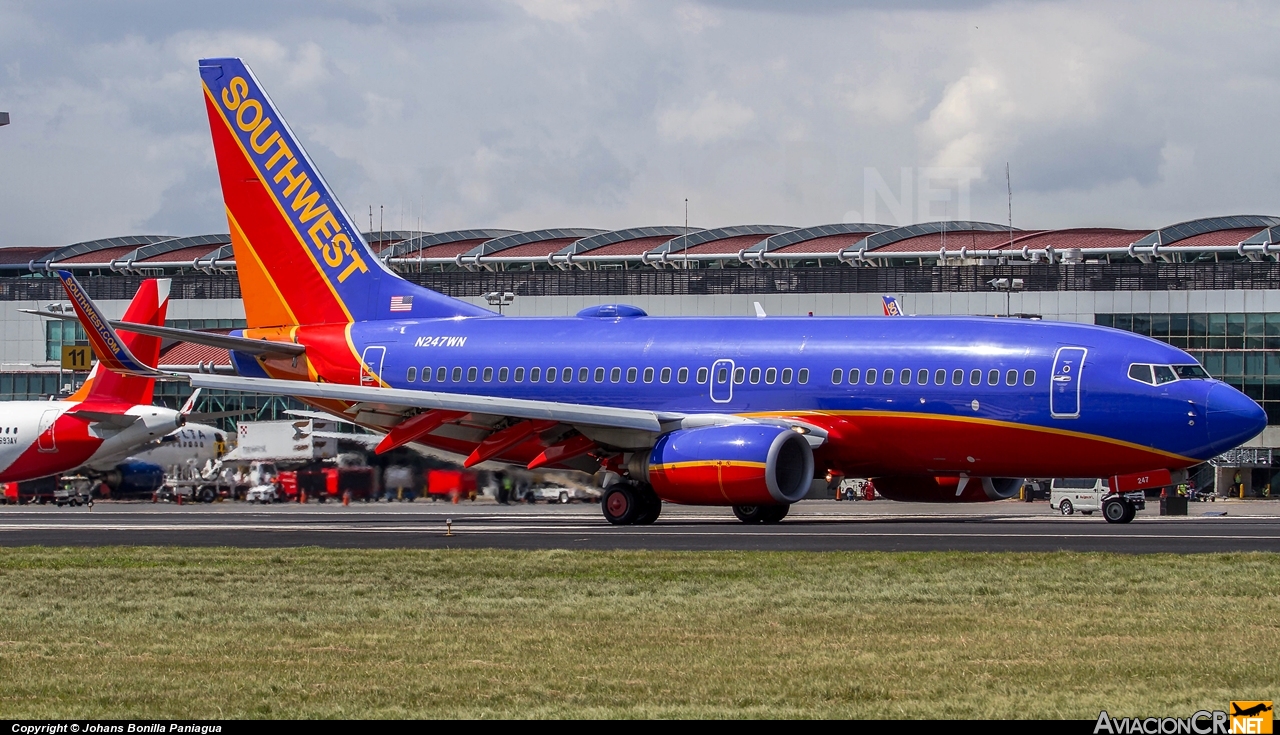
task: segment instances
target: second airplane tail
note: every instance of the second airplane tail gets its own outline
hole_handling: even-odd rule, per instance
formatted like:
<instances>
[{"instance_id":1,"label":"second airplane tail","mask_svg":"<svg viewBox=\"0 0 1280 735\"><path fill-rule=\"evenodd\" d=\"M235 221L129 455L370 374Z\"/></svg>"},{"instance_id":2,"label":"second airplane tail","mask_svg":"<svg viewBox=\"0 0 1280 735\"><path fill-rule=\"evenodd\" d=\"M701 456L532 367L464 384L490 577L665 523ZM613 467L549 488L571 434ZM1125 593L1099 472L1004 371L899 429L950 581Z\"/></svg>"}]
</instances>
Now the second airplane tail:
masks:
<instances>
[{"instance_id":1,"label":"second airplane tail","mask_svg":"<svg viewBox=\"0 0 1280 735\"><path fill-rule=\"evenodd\" d=\"M150 404L153 398L154 378L149 376L158 363L161 347L161 338L127 332L118 336L69 271L60 271L59 275L99 360L83 387L72 396L70 400ZM171 281L167 279L148 279L142 283L123 316L124 321L163 327L166 317Z\"/></svg>"},{"instance_id":2,"label":"second airplane tail","mask_svg":"<svg viewBox=\"0 0 1280 735\"><path fill-rule=\"evenodd\" d=\"M492 316L491 312L405 281L385 267L372 251L248 67L238 58L201 59L200 71L248 326L257 327L344 323L390 318Z\"/></svg>"}]
</instances>

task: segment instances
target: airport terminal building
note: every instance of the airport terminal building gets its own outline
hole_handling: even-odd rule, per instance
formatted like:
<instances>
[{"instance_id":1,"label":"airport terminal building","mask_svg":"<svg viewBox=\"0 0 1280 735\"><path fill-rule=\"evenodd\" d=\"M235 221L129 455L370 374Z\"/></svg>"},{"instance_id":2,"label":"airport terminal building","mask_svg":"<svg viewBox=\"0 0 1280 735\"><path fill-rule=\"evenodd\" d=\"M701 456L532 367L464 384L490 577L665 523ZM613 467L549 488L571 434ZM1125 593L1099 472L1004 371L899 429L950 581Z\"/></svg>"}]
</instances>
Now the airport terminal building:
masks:
<instances>
[{"instance_id":1,"label":"airport terminal building","mask_svg":"<svg viewBox=\"0 0 1280 735\"><path fill-rule=\"evenodd\" d=\"M656 226L613 231L573 228L519 232L486 228L445 232L388 231L364 233L367 241L389 266L420 285L512 315L569 315L594 304L622 302L661 316L753 315L756 301L771 315L880 315L883 294L896 294L909 315L992 315L1094 323L1137 332L1187 350L1213 375L1240 389L1265 407L1271 425L1245 449L1219 459L1218 483L1233 482L1236 467L1247 494L1266 495L1273 481L1272 450L1280 447L1280 243L1280 215L1206 218L1145 230L1106 229L1021 230L984 222L944 221L897 227L856 222L816 226L744 225L707 229ZM6 338L0 345L0 400L40 399L68 391L84 375L61 370L62 346L86 343L77 324L26 313L66 302L54 269L72 270L110 316L119 316L141 280L159 275L173 278L168 324L184 328L229 329L244 325L234 255L227 234L182 237L134 235L54 247L0 248L0 317ZM161 365L191 370L231 370L225 350L178 343L166 346ZM257 418L282 418L291 401L265 395L203 395L201 410L255 409ZM185 385L166 384L157 387L158 401L176 408L190 390Z\"/></svg>"}]
</instances>

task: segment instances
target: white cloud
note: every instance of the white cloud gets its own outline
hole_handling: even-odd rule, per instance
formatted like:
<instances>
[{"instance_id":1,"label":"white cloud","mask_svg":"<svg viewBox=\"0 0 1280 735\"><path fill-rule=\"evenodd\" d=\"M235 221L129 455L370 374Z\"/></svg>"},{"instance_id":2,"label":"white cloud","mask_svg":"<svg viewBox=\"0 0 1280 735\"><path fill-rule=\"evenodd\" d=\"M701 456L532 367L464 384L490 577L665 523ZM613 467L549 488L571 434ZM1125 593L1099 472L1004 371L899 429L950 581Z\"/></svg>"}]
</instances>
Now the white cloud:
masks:
<instances>
[{"instance_id":1,"label":"white cloud","mask_svg":"<svg viewBox=\"0 0 1280 735\"><path fill-rule=\"evenodd\" d=\"M664 138L674 141L692 141L702 144L723 140L735 136L756 119L753 109L734 101L720 99L716 92L711 92L697 106L687 109L669 109L659 113L657 120L658 131Z\"/></svg>"},{"instance_id":2,"label":"white cloud","mask_svg":"<svg viewBox=\"0 0 1280 735\"><path fill-rule=\"evenodd\" d=\"M1207 214L1277 211L1280 179L1265 162L1280 155L1271 123L1280 109L1280 49L1239 40L1280 25L1280 7L1248 1L1229 14L1206 0L1138 0L1121 12L1100 0L949 5L872 3L851 11L826 0L765 10L762 3L440 0L426 6L382 1L371 11L358 2L267 3L260 13L220 13L215 22L198 8L138 0L130 13L88 4L74 13L58 2L22 5L0 2L0 108L13 114L13 124L0 130L0 245L52 245L131 232L199 233L225 230L195 59L238 54L250 64L341 198L357 214L377 205L423 212L428 230L462 227L629 226L680 221L686 195L694 224L831 222L864 209L864 168L879 170L894 191L902 168L978 167L987 175L971 188L972 217L1004 221L1004 162L1013 172L1016 224L1029 227L1104 225L1151 226Z\"/></svg>"}]
</instances>

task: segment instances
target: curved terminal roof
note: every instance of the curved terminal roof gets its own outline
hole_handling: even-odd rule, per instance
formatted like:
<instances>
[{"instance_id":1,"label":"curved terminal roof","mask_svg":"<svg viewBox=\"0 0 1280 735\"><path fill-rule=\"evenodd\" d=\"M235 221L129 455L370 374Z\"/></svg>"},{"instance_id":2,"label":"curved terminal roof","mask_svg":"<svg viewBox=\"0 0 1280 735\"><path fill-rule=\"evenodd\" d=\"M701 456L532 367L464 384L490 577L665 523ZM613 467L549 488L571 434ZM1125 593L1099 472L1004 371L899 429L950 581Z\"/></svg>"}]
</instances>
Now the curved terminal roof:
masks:
<instances>
[{"instance_id":1,"label":"curved terminal roof","mask_svg":"<svg viewBox=\"0 0 1280 735\"><path fill-rule=\"evenodd\" d=\"M469 250L477 244L515 234L517 231L501 229L469 229L450 231L432 234L425 234L399 242L391 246L389 250L382 253L384 257L398 258L407 257L444 257L451 258Z\"/></svg>"},{"instance_id":2,"label":"curved terminal roof","mask_svg":"<svg viewBox=\"0 0 1280 735\"><path fill-rule=\"evenodd\" d=\"M231 242L229 234L215 234L189 237L176 237L140 247L116 260L112 265L127 268L135 264L147 262L154 263L185 263L192 262Z\"/></svg>"},{"instance_id":3,"label":"curved terminal roof","mask_svg":"<svg viewBox=\"0 0 1280 735\"><path fill-rule=\"evenodd\" d=\"M682 234L670 239L644 254L648 256L660 256L664 254L678 255L706 253L737 253L757 243L765 237L795 230L793 226L767 225L740 225L716 228L692 232L686 237Z\"/></svg>"},{"instance_id":4,"label":"curved terminal roof","mask_svg":"<svg viewBox=\"0 0 1280 735\"><path fill-rule=\"evenodd\" d=\"M1178 223L1153 231L1133 243L1134 247L1166 246L1185 241L1199 235L1230 230L1256 230L1280 225L1280 218L1271 216L1249 215L1232 216L1205 218Z\"/></svg>"},{"instance_id":5,"label":"curved terminal roof","mask_svg":"<svg viewBox=\"0 0 1280 735\"><path fill-rule=\"evenodd\" d=\"M464 259L493 255L539 257L545 258L571 242L605 232L604 230L580 228L556 228L517 233L489 240L480 244L463 254Z\"/></svg>"},{"instance_id":6,"label":"curved terminal roof","mask_svg":"<svg viewBox=\"0 0 1280 735\"><path fill-rule=\"evenodd\" d=\"M641 254L650 247L674 237L682 236L687 232L691 234L702 231L696 228L688 229L682 226L657 226L655 227L641 227L609 231L604 232L577 240L556 252L556 256L578 255L590 252L594 255L601 254L621 255L626 254ZM635 250L642 242L644 247ZM619 246L632 245L631 249Z\"/></svg>"},{"instance_id":7,"label":"curved terminal roof","mask_svg":"<svg viewBox=\"0 0 1280 735\"><path fill-rule=\"evenodd\" d=\"M129 252L138 247L172 239L170 236L144 235L134 235L89 241L73 244L57 249L35 263L37 267L47 267L54 263L75 263L90 262L106 264L110 262L111 257L104 257L99 260L81 258L87 255L107 256L106 250L118 254Z\"/></svg>"},{"instance_id":8,"label":"curved terminal roof","mask_svg":"<svg viewBox=\"0 0 1280 735\"><path fill-rule=\"evenodd\" d=\"M941 221L897 227L868 223L840 223L797 228L778 225L744 225L687 231L681 226L640 227L609 231L581 228L557 228L523 232L501 229L472 229L433 233L390 231L363 233L372 243L390 242L380 256L404 262L417 258L437 264L459 263L459 256L506 263L564 266L581 254L594 263L635 261L654 263L670 256L696 258L710 263L758 259L774 263L811 261L816 258L849 260L860 253L875 259L910 259L937 255L944 245L950 257L987 257L1007 251L1030 258L1073 250L1092 257L1197 257L1212 253L1280 257L1280 216L1243 215L1192 220L1157 229L1081 228L1053 230L1013 230L1012 248L1008 225L981 222ZM37 272L59 267L129 270L144 266L193 269L234 268L234 254L226 233L185 237L141 235L94 240L61 247L0 247L0 269L10 273Z\"/></svg>"},{"instance_id":9,"label":"curved terminal roof","mask_svg":"<svg viewBox=\"0 0 1280 735\"><path fill-rule=\"evenodd\" d=\"M384 250L404 241L423 236L431 233L413 230L378 231L362 232L361 236L374 252L382 256Z\"/></svg>"},{"instance_id":10,"label":"curved terminal roof","mask_svg":"<svg viewBox=\"0 0 1280 735\"><path fill-rule=\"evenodd\" d=\"M1008 226L991 223L968 221L938 221L916 224L884 230L869 235L854 245L841 251L840 255L850 255L860 250L889 252L905 250L893 246L908 240L934 234L940 235L937 247L924 247L923 243L919 244L918 251L935 251L941 249L941 235L955 233L1000 232L1007 234L1011 231ZM969 243L959 243L955 249L957 253L961 247L967 247ZM1015 235L1020 230L1013 228ZM918 248L914 248L909 252L916 252Z\"/></svg>"},{"instance_id":11,"label":"curved terminal roof","mask_svg":"<svg viewBox=\"0 0 1280 735\"><path fill-rule=\"evenodd\" d=\"M1024 246L1030 249L1043 250L1050 248L1059 251L1075 248L1081 249L1124 248L1148 231L1108 228L1078 228L1062 230L1036 231L1028 233L1015 233L1013 250L1021 250ZM1008 249L1007 240L1002 248Z\"/></svg>"},{"instance_id":12,"label":"curved terminal roof","mask_svg":"<svg viewBox=\"0 0 1280 735\"><path fill-rule=\"evenodd\" d=\"M866 235L893 229L888 225L861 223L838 223L791 230L770 236L748 249L747 252L760 253L779 251L827 253L836 252L852 243L863 239Z\"/></svg>"}]
</instances>

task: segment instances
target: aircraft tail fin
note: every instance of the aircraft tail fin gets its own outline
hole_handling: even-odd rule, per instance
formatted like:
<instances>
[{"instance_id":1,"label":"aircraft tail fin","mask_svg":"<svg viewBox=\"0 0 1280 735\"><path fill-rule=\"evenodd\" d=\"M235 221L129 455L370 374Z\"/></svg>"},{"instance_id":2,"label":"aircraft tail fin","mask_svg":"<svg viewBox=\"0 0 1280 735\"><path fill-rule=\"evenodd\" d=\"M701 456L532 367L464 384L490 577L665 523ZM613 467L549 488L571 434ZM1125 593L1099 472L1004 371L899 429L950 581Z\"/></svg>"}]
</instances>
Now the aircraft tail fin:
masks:
<instances>
[{"instance_id":1,"label":"aircraft tail fin","mask_svg":"<svg viewBox=\"0 0 1280 735\"><path fill-rule=\"evenodd\" d=\"M247 319L248 327L343 323L381 319L475 316L494 316L492 312L408 282L385 267L366 242L249 68L239 58L214 58L199 61L212 138Z\"/></svg>"},{"instance_id":2,"label":"aircraft tail fin","mask_svg":"<svg viewBox=\"0 0 1280 735\"><path fill-rule=\"evenodd\" d=\"M117 334L101 311L70 272L58 271L59 276L99 361L85 385L72 396L72 400L121 402L135 404L151 404L153 395L154 381L161 345L160 338L135 333ZM125 312L124 321L161 326L166 319L171 279L149 279L144 281Z\"/></svg>"},{"instance_id":3,"label":"aircraft tail fin","mask_svg":"<svg viewBox=\"0 0 1280 735\"><path fill-rule=\"evenodd\" d=\"M883 295L883 310L885 316L902 316L903 312L896 297L891 295Z\"/></svg>"}]
</instances>

